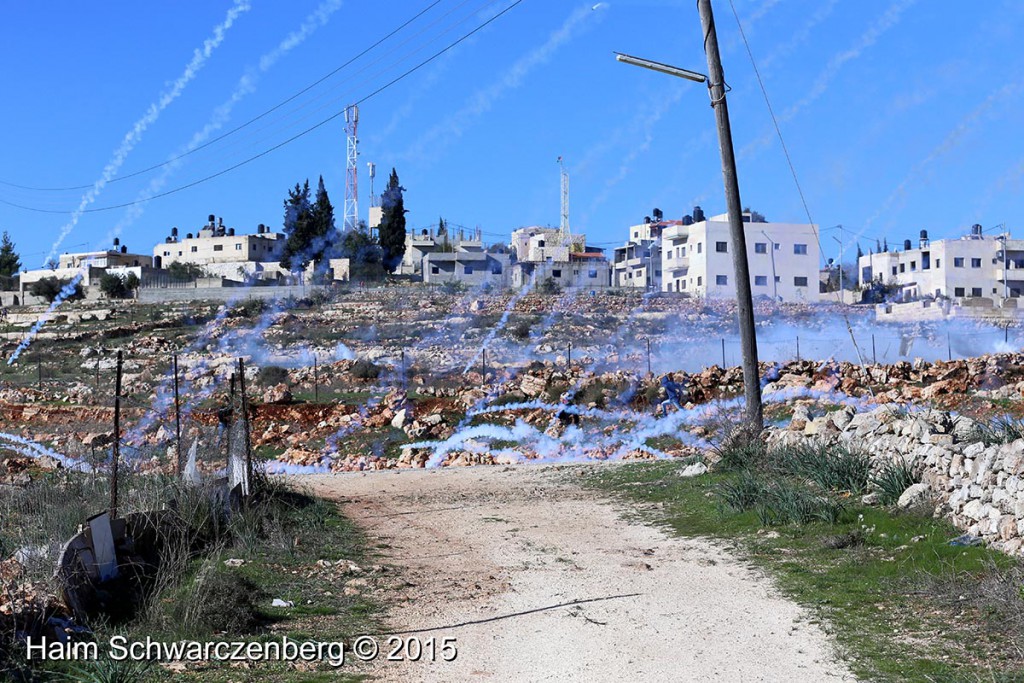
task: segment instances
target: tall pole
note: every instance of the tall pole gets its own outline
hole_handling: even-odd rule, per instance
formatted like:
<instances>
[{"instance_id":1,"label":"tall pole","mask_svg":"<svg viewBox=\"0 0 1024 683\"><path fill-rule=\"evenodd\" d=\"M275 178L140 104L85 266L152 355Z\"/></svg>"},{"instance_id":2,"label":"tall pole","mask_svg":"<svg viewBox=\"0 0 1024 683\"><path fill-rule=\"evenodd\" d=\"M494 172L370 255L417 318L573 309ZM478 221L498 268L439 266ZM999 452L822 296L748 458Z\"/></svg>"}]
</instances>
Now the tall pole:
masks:
<instances>
[{"instance_id":1,"label":"tall pole","mask_svg":"<svg viewBox=\"0 0 1024 683\"><path fill-rule=\"evenodd\" d=\"M319 404L318 377L318 372L317 357L314 351L313 363L314 375L314 402ZM240 363L241 365L241 358Z\"/></svg>"},{"instance_id":2,"label":"tall pole","mask_svg":"<svg viewBox=\"0 0 1024 683\"><path fill-rule=\"evenodd\" d=\"M239 358L238 363L239 384L240 392L240 399L239 403L242 416L244 433L243 436L243 442L246 456L246 483L245 488L247 494L251 492L253 469L252 458L251 427L249 417L249 410L246 387L244 359Z\"/></svg>"},{"instance_id":3,"label":"tall pole","mask_svg":"<svg viewBox=\"0 0 1024 683\"><path fill-rule=\"evenodd\" d=\"M698 0L697 4L701 20L708 67L710 93L718 130L722 162L723 176L733 253L733 260L737 291L737 311L741 345L746 406L746 419L751 436L759 435L763 429L763 417L753 305L741 203L726 95L724 71L721 61L712 9L711 0Z\"/></svg>"},{"instance_id":4,"label":"tall pole","mask_svg":"<svg viewBox=\"0 0 1024 683\"><path fill-rule=\"evenodd\" d=\"M183 454L181 438L180 406L179 383L178 356L175 352L173 356L174 388L175 416L176 438L176 456L177 460L176 467L177 476L181 476L183 469Z\"/></svg>"},{"instance_id":5,"label":"tall pole","mask_svg":"<svg viewBox=\"0 0 1024 683\"><path fill-rule=\"evenodd\" d=\"M114 432L113 436L110 493L110 519L116 518L118 505L118 481L120 429L120 402L122 379L122 351L118 349L116 359L116 373L114 403Z\"/></svg>"}]
</instances>

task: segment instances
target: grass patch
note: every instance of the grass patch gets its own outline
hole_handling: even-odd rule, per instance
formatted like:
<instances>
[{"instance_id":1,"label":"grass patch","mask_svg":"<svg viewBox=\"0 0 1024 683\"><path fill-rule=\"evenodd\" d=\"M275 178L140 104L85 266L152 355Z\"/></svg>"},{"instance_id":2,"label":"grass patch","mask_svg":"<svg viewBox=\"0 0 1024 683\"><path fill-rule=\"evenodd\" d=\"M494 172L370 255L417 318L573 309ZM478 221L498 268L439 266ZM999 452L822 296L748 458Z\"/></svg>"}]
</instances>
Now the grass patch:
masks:
<instances>
[{"instance_id":1,"label":"grass patch","mask_svg":"<svg viewBox=\"0 0 1024 683\"><path fill-rule=\"evenodd\" d=\"M1019 565L1004 555L978 547L954 547L947 542L961 533L944 521L850 503L832 520L806 514L802 523L777 526L772 533L764 533L765 520L757 508L781 481L744 467L693 478L678 477L679 463L656 462L601 469L589 478L589 485L642 504L636 514L681 536L700 536L728 540L744 558L767 570L786 594L812 610L836 639L841 654L858 678L875 681L979 681L1024 679L1024 658L1013 645L1023 634L1007 629L1007 617L1022 609L1011 598L1021 587ZM982 585L1000 575L1017 577L1002 581L1003 590L988 592L1002 597L967 608L960 598L965 584ZM985 606L1001 603L1003 618L984 619Z\"/></svg>"}]
</instances>

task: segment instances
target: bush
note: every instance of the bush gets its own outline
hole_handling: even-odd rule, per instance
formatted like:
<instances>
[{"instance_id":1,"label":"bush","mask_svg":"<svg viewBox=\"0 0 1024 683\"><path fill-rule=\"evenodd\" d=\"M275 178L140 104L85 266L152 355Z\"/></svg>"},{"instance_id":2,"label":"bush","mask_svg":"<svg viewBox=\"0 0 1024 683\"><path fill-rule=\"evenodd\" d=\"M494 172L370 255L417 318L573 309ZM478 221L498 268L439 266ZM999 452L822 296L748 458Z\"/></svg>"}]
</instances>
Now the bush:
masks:
<instances>
[{"instance_id":1,"label":"bush","mask_svg":"<svg viewBox=\"0 0 1024 683\"><path fill-rule=\"evenodd\" d=\"M140 283L138 278L134 273L130 273L125 277L112 273L106 273L100 277L100 289L109 299L123 299L132 297L134 292L139 286Z\"/></svg>"},{"instance_id":2,"label":"bush","mask_svg":"<svg viewBox=\"0 0 1024 683\"><path fill-rule=\"evenodd\" d=\"M870 459L866 454L840 445L802 445L773 450L770 457L783 473L806 478L812 481L824 490L856 494L865 492L870 478Z\"/></svg>"},{"instance_id":3,"label":"bush","mask_svg":"<svg viewBox=\"0 0 1024 683\"><path fill-rule=\"evenodd\" d=\"M767 480L745 469L737 477L723 483L715 492L726 506L737 512L743 512L754 508L764 499L768 484Z\"/></svg>"},{"instance_id":4,"label":"bush","mask_svg":"<svg viewBox=\"0 0 1024 683\"><path fill-rule=\"evenodd\" d=\"M66 296L65 300L70 301L78 300L84 298L84 291L80 282L76 282L73 288L70 287L72 280L58 278L54 276L50 276L41 279L31 284L28 291L34 296L44 298L47 302L52 303L65 288L69 287L70 295Z\"/></svg>"},{"instance_id":5,"label":"bush","mask_svg":"<svg viewBox=\"0 0 1024 683\"><path fill-rule=\"evenodd\" d=\"M920 478L915 472L914 463L909 463L900 458L884 465L870 480L871 487L877 492L879 502L884 505L892 505L896 503L903 492L912 485L919 482Z\"/></svg>"},{"instance_id":6,"label":"bush","mask_svg":"<svg viewBox=\"0 0 1024 683\"><path fill-rule=\"evenodd\" d=\"M275 386L283 383L287 385L289 378L288 369L277 366L267 366L261 368L257 376L257 380L261 385L266 387Z\"/></svg>"},{"instance_id":7,"label":"bush","mask_svg":"<svg viewBox=\"0 0 1024 683\"><path fill-rule=\"evenodd\" d=\"M258 298L254 298L234 304L228 313L228 317L235 318L250 318L262 315L268 308L266 300Z\"/></svg>"},{"instance_id":8,"label":"bush","mask_svg":"<svg viewBox=\"0 0 1024 683\"><path fill-rule=\"evenodd\" d=\"M200 266L194 263L174 262L169 265L166 269L167 274L172 280L181 281L192 281L206 276L206 271Z\"/></svg>"},{"instance_id":9,"label":"bush","mask_svg":"<svg viewBox=\"0 0 1024 683\"><path fill-rule=\"evenodd\" d=\"M978 423L969 436L968 441L979 442L989 445L1000 445L1010 443L1024 437L1024 421L1007 416L1003 416L985 423Z\"/></svg>"},{"instance_id":10,"label":"bush","mask_svg":"<svg viewBox=\"0 0 1024 683\"><path fill-rule=\"evenodd\" d=\"M840 502L826 496L814 493L803 487L783 479L778 479L765 489L762 500L756 505L757 515L762 525L769 526L788 524L804 524L815 521L823 521L830 524L837 524L844 509Z\"/></svg>"},{"instance_id":11,"label":"bush","mask_svg":"<svg viewBox=\"0 0 1024 683\"><path fill-rule=\"evenodd\" d=\"M251 580L235 572L219 569L214 565L207 564L199 573L190 588L191 593L182 603L183 612L179 615L181 624L186 632L197 633L225 632L229 634L248 634L258 630L263 620L257 602L263 595L258 586Z\"/></svg>"},{"instance_id":12,"label":"bush","mask_svg":"<svg viewBox=\"0 0 1024 683\"><path fill-rule=\"evenodd\" d=\"M768 455L766 445L760 441L744 442L736 442L719 450L719 459L715 468L721 471L767 470ZM657 397L657 387L654 387L655 395Z\"/></svg>"},{"instance_id":13,"label":"bush","mask_svg":"<svg viewBox=\"0 0 1024 683\"><path fill-rule=\"evenodd\" d=\"M363 380L378 379L382 369L371 361L363 359L358 359L353 365L350 372L354 378Z\"/></svg>"},{"instance_id":14,"label":"bush","mask_svg":"<svg viewBox=\"0 0 1024 683\"><path fill-rule=\"evenodd\" d=\"M466 291L466 285L459 281L448 281L440 284L440 290L445 294L453 295L462 293Z\"/></svg>"},{"instance_id":15,"label":"bush","mask_svg":"<svg viewBox=\"0 0 1024 683\"><path fill-rule=\"evenodd\" d=\"M529 338L532 327L531 321L523 319L519 321L513 326L510 328L509 333L512 338L521 341L523 341Z\"/></svg>"},{"instance_id":16,"label":"bush","mask_svg":"<svg viewBox=\"0 0 1024 683\"><path fill-rule=\"evenodd\" d=\"M548 277L539 284L537 288L540 293L551 295L561 293L561 288L557 282L552 277Z\"/></svg>"}]
</instances>

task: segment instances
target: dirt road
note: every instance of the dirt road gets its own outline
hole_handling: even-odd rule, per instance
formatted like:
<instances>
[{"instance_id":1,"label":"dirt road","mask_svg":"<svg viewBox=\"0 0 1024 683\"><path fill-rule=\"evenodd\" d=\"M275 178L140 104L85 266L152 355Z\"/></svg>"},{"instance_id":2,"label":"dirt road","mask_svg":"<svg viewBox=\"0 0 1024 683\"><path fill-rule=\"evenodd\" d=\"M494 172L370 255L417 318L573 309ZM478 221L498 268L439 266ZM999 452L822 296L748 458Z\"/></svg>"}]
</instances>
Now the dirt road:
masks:
<instances>
[{"instance_id":1,"label":"dirt road","mask_svg":"<svg viewBox=\"0 0 1024 683\"><path fill-rule=\"evenodd\" d=\"M366 530L373 542L386 545L385 560L399 569L384 597L392 605L388 621L395 632L414 632L421 639L455 637L458 654L453 662L381 663L372 672L385 681L825 681L855 680L836 659L829 641L800 608L776 594L769 581L709 542L674 538L654 528L625 520L615 505L573 483L586 466L519 466L390 471L302 478L316 492L343 502L346 513Z\"/></svg>"}]
</instances>

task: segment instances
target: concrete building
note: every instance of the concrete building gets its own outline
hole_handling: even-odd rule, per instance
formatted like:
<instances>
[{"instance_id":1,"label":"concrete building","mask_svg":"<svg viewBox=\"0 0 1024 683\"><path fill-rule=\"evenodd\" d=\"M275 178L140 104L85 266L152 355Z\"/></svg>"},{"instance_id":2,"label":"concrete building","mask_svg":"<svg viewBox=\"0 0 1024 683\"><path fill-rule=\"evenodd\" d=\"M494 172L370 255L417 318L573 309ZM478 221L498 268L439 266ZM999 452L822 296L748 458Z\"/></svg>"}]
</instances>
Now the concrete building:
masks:
<instances>
[{"instance_id":1,"label":"concrete building","mask_svg":"<svg viewBox=\"0 0 1024 683\"><path fill-rule=\"evenodd\" d=\"M23 303L28 300L26 295L33 284L45 278L55 277L61 280L69 280L81 276L80 284L87 291L98 284L101 277L108 272L125 276L129 273L134 273L141 281L143 277L151 273L153 260L151 256L129 252L127 246L120 244L119 238L115 238L113 249L98 251L74 253L65 253L59 256L57 268L46 268L23 271L19 277L19 302Z\"/></svg>"},{"instance_id":2,"label":"concrete building","mask_svg":"<svg viewBox=\"0 0 1024 683\"><path fill-rule=\"evenodd\" d=\"M675 225L681 225L683 221L671 220L664 220L662 210L655 208L650 216L645 217L644 222L629 228L629 239L625 245L615 248L612 263L612 287L633 287L645 289L660 290L662 282L662 233L665 228Z\"/></svg>"},{"instance_id":3,"label":"concrete building","mask_svg":"<svg viewBox=\"0 0 1024 683\"><path fill-rule=\"evenodd\" d=\"M986 297L998 301L1020 297L1024 287L1024 240L1012 240L1008 234L985 235L980 225L973 225L970 234L958 238L930 241L925 230L921 231L917 246L912 246L911 240L904 240L903 251L890 251L862 256L858 261L859 281L862 287L872 282L891 286L895 291L890 297L897 301L912 301L927 298L947 298L958 299Z\"/></svg>"},{"instance_id":4,"label":"concrete building","mask_svg":"<svg viewBox=\"0 0 1024 683\"><path fill-rule=\"evenodd\" d=\"M198 265L209 275L235 281L258 279L277 280L290 274L279 266L286 237L281 233L272 232L269 227L259 224L256 234L237 234L234 228L225 227L222 220L210 214L207 223L196 233L187 233L183 239L179 237L178 228L172 228L171 233L164 242L154 247L152 261L156 268L165 269L175 263L186 263Z\"/></svg>"},{"instance_id":5,"label":"concrete building","mask_svg":"<svg viewBox=\"0 0 1024 683\"><path fill-rule=\"evenodd\" d=\"M431 252L423 257L422 265L423 271L423 282L429 284L440 284L448 282L459 282L473 286L479 286L486 283L498 288L508 286L510 255L502 253L492 253L481 251Z\"/></svg>"},{"instance_id":6,"label":"concrete building","mask_svg":"<svg viewBox=\"0 0 1024 683\"><path fill-rule=\"evenodd\" d=\"M558 228L532 226L513 230L509 247L511 252L511 285L517 288L527 285L532 280L537 284L549 279L562 288L581 288L586 289L605 288L611 285L611 270L603 251L586 245L585 234L571 233L567 241Z\"/></svg>"},{"instance_id":7,"label":"concrete building","mask_svg":"<svg viewBox=\"0 0 1024 683\"><path fill-rule=\"evenodd\" d=\"M813 224L777 223L768 222L757 212L745 212L743 216L753 295L789 302L815 303L819 301L819 253L818 226ZM662 291L686 293L699 298L736 298L736 289L727 214L705 218L697 206L693 216L686 216L680 224L666 227L662 232Z\"/></svg>"},{"instance_id":8,"label":"concrete building","mask_svg":"<svg viewBox=\"0 0 1024 683\"><path fill-rule=\"evenodd\" d=\"M405 249L402 260L394 272L398 275L421 275L426 282L426 274L424 270L424 258L432 254L455 253L484 253L484 248L481 229L470 230L449 228L442 232L432 228L406 232ZM435 264L441 263L440 259Z\"/></svg>"}]
</instances>

